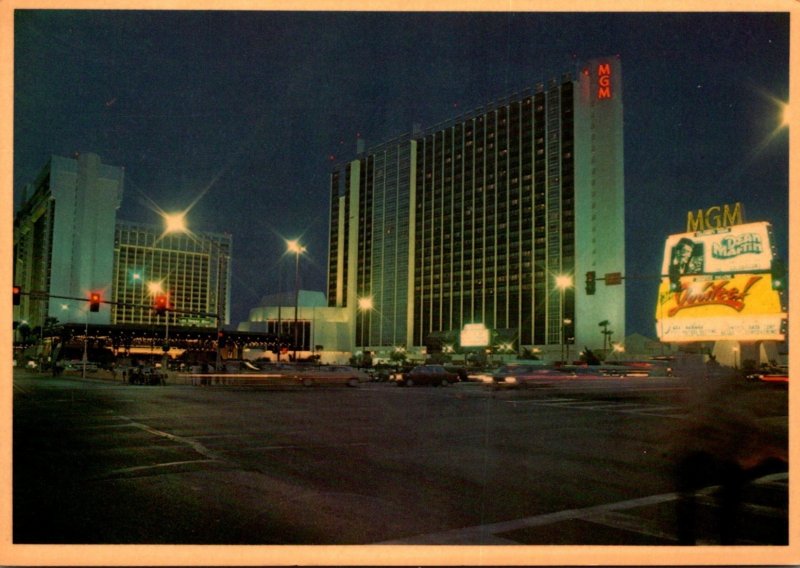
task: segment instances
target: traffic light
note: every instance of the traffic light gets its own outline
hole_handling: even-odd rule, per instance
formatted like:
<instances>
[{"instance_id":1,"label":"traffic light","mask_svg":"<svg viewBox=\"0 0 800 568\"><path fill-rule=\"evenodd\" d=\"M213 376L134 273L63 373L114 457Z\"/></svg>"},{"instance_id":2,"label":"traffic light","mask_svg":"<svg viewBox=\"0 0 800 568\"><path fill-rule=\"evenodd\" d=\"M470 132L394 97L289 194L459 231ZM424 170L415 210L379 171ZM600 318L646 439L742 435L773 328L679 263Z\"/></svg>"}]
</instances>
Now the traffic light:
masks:
<instances>
[{"instance_id":1,"label":"traffic light","mask_svg":"<svg viewBox=\"0 0 800 568\"><path fill-rule=\"evenodd\" d=\"M100 305L101 301L101 297L99 293L90 293L90 312L99 312Z\"/></svg>"},{"instance_id":2,"label":"traffic light","mask_svg":"<svg viewBox=\"0 0 800 568\"><path fill-rule=\"evenodd\" d=\"M585 286L587 295L594 295L596 288L596 271L587 271L586 275L586 279Z\"/></svg>"},{"instance_id":3,"label":"traffic light","mask_svg":"<svg viewBox=\"0 0 800 568\"><path fill-rule=\"evenodd\" d=\"M14 285L13 288L13 305L18 306L20 305L21 299L22 290L20 286Z\"/></svg>"},{"instance_id":4,"label":"traffic light","mask_svg":"<svg viewBox=\"0 0 800 568\"><path fill-rule=\"evenodd\" d=\"M783 290L785 282L786 272L785 266L782 260L776 258L771 260L771 269L772 289L777 290Z\"/></svg>"},{"instance_id":5,"label":"traffic light","mask_svg":"<svg viewBox=\"0 0 800 568\"><path fill-rule=\"evenodd\" d=\"M168 308L168 300L167 296L162 294L157 296L156 295L154 309L157 315L163 315L167 312Z\"/></svg>"}]
</instances>

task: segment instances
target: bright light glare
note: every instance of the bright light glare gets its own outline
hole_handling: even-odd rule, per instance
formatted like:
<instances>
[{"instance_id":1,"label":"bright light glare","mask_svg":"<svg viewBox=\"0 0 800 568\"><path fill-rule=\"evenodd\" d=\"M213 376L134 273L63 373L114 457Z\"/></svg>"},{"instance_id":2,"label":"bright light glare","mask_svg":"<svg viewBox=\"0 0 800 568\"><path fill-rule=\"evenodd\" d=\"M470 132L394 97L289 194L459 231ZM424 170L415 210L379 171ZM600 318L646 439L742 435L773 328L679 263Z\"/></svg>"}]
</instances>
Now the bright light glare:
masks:
<instances>
[{"instance_id":1,"label":"bright light glare","mask_svg":"<svg viewBox=\"0 0 800 568\"><path fill-rule=\"evenodd\" d=\"M791 120L791 111L790 106L787 102L783 104L781 127L789 127Z\"/></svg>"},{"instance_id":2,"label":"bright light glare","mask_svg":"<svg viewBox=\"0 0 800 568\"><path fill-rule=\"evenodd\" d=\"M185 217L185 212L179 212L170 214L166 213L162 214L165 225L165 233L184 233L188 232Z\"/></svg>"},{"instance_id":3,"label":"bright light glare","mask_svg":"<svg viewBox=\"0 0 800 568\"><path fill-rule=\"evenodd\" d=\"M149 282L148 285L148 291L152 294L159 294L163 292L163 290L162 286L160 282Z\"/></svg>"},{"instance_id":4,"label":"bright light glare","mask_svg":"<svg viewBox=\"0 0 800 568\"><path fill-rule=\"evenodd\" d=\"M568 275L557 275L555 281L557 287L561 289L572 287L573 283L572 277Z\"/></svg>"},{"instance_id":5,"label":"bright light glare","mask_svg":"<svg viewBox=\"0 0 800 568\"><path fill-rule=\"evenodd\" d=\"M373 301L371 297L363 297L358 299L358 305L359 309L364 310L364 311L373 309Z\"/></svg>"},{"instance_id":6,"label":"bright light glare","mask_svg":"<svg viewBox=\"0 0 800 568\"><path fill-rule=\"evenodd\" d=\"M288 251L295 254L303 254L306 250L305 246L301 245L298 240L289 240L286 242Z\"/></svg>"},{"instance_id":7,"label":"bright light glare","mask_svg":"<svg viewBox=\"0 0 800 568\"><path fill-rule=\"evenodd\" d=\"M626 351L624 346L619 344L615 344L613 347L613 350L618 353Z\"/></svg>"}]
</instances>

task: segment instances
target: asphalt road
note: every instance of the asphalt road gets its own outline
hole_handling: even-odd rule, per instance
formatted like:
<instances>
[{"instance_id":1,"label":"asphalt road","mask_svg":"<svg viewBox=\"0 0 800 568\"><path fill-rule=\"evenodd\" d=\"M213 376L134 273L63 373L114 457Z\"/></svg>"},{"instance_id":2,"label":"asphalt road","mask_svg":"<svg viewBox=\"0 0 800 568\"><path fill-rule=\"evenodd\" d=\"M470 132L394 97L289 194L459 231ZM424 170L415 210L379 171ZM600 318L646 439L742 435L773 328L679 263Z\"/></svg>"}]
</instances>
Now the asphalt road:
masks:
<instances>
[{"instance_id":1,"label":"asphalt road","mask_svg":"<svg viewBox=\"0 0 800 568\"><path fill-rule=\"evenodd\" d=\"M73 377L54 378L19 372L14 376L13 535L14 543L145 544L563 544L677 545L675 465L678 454L693 448L698 389L677 378L614 379L546 382L525 390L496 391L473 382L446 387L401 388L381 382L354 387L296 387L256 388L188 385L142 386ZM788 537L788 475L779 469L760 472L758 479L744 490L737 544L786 544ZM754 385L739 389L749 403L732 420L751 420L780 447L787 438L787 390ZM698 544L717 544L716 504L708 487L699 493ZM715 416L704 401L702 415L712 415L728 446L745 447L742 431Z\"/></svg>"}]
</instances>

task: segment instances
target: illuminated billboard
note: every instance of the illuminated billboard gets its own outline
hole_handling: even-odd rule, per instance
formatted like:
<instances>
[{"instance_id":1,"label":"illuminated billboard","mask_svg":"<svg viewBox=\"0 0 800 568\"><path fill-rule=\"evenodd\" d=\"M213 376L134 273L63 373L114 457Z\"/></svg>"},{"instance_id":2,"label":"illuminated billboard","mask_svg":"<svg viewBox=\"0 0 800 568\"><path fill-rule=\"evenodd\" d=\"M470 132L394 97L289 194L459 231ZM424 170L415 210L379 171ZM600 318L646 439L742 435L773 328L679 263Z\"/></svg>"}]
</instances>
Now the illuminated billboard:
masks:
<instances>
[{"instance_id":1,"label":"illuminated billboard","mask_svg":"<svg viewBox=\"0 0 800 568\"><path fill-rule=\"evenodd\" d=\"M672 291L669 278L662 278L656 311L657 330L660 340L668 342L711 341L728 339L753 341L760 340L783 340L782 320L786 318L781 305L780 293L773 289L770 273L746 273L717 279L706 276L681 276L678 291Z\"/></svg>"},{"instance_id":2,"label":"illuminated billboard","mask_svg":"<svg viewBox=\"0 0 800 568\"><path fill-rule=\"evenodd\" d=\"M678 275L695 274L725 274L752 271L768 271L773 257L771 242L771 228L769 223L761 222L731 226L702 232L671 235L666 239L662 275L667 276L672 271Z\"/></svg>"},{"instance_id":3,"label":"illuminated billboard","mask_svg":"<svg viewBox=\"0 0 800 568\"><path fill-rule=\"evenodd\" d=\"M483 324L477 323L479 324L465 324L460 334L460 343L461 347L484 347L489 345L490 341L490 332Z\"/></svg>"}]
</instances>

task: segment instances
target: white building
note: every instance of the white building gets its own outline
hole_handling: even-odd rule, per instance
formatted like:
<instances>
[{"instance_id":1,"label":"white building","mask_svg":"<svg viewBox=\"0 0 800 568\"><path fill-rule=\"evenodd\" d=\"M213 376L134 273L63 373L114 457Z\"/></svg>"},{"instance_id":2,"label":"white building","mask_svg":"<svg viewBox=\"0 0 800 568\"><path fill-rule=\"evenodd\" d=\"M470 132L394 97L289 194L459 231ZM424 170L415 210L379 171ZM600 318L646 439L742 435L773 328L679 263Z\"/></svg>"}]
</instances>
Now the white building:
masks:
<instances>
[{"instance_id":1,"label":"white building","mask_svg":"<svg viewBox=\"0 0 800 568\"><path fill-rule=\"evenodd\" d=\"M297 299L297 359L318 355L322 363L346 363L351 356L354 346L351 334L352 324L348 310L328 306L324 294L317 291L300 290ZM257 307L250 309L248 321L239 323L236 331L249 332L260 332L278 334L283 338L284 352L280 358L284 360L294 355L295 292L264 296ZM277 356L273 353L252 351L244 355L250 359L265 357L275 360Z\"/></svg>"},{"instance_id":2,"label":"white building","mask_svg":"<svg viewBox=\"0 0 800 568\"><path fill-rule=\"evenodd\" d=\"M104 300L110 299L114 260L113 249L116 215L123 196L124 168L103 164L99 156L87 152L71 158L52 156L35 181L27 186L22 206L14 218L14 281L25 293L14 317L16 321L27 321L32 327L44 324L45 317L55 317L62 323L110 324L110 306L103 304L97 313L90 312L88 302L67 298L88 299L91 293L100 293ZM40 298L30 295L38 292L48 295Z\"/></svg>"}]
</instances>

